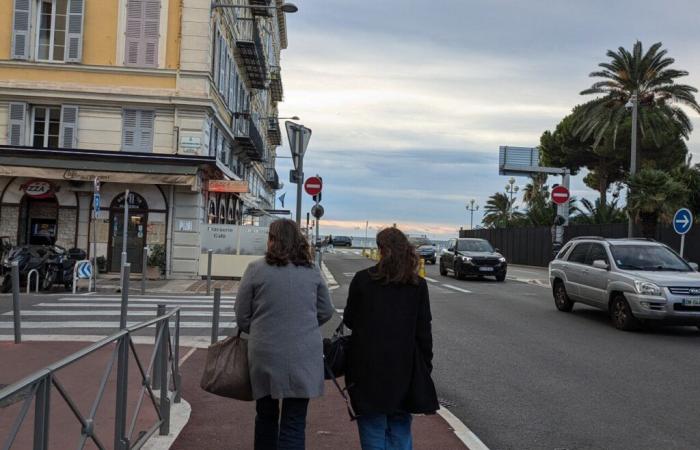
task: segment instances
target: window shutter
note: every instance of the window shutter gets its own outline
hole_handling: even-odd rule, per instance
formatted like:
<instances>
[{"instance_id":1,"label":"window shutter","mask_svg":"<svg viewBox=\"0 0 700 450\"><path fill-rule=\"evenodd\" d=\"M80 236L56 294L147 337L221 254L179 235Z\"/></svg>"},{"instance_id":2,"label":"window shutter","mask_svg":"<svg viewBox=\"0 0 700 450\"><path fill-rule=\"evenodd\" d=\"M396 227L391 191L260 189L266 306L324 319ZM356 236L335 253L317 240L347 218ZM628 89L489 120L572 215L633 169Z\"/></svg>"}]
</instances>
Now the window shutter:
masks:
<instances>
[{"instance_id":1,"label":"window shutter","mask_svg":"<svg viewBox=\"0 0 700 450\"><path fill-rule=\"evenodd\" d=\"M152 111L141 110L138 123L139 131L139 147L136 151L147 152L153 152L154 125L155 113Z\"/></svg>"},{"instance_id":2,"label":"window shutter","mask_svg":"<svg viewBox=\"0 0 700 450\"><path fill-rule=\"evenodd\" d=\"M208 155L210 146L211 126L210 119L208 118L204 120L202 132L203 137L202 140L202 146L201 155Z\"/></svg>"},{"instance_id":3,"label":"window shutter","mask_svg":"<svg viewBox=\"0 0 700 450\"><path fill-rule=\"evenodd\" d=\"M222 36L219 37L220 45L219 49L220 57L220 63L219 70L217 87L218 87L220 91L223 84L226 62L225 42Z\"/></svg>"},{"instance_id":4,"label":"window shutter","mask_svg":"<svg viewBox=\"0 0 700 450\"><path fill-rule=\"evenodd\" d=\"M68 9L67 43L66 56L66 62L81 62L82 58L83 25L84 9L84 0L69 0Z\"/></svg>"},{"instance_id":5,"label":"window shutter","mask_svg":"<svg viewBox=\"0 0 700 450\"><path fill-rule=\"evenodd\" d=\"M125 42L125 65L139 65L141 61L139 57L142 52L141 48L142 46L142 35L143 21L142 17L143 7L143 0L128 0L127 7L127 20Z\"/></svg>"},{"instance_id":6,"label":"window shutter","mask_svg":"<svg viewBox=\"0 0 700 450\"><path fill-rule=\"evenodd\" d=\"M61 111L60 128L61 126L59 148L69 148L73 149L77 147L77 136L78 116L79 108L76 106L71 106L63 105Z\"/></svg>"},{"instance_id":7,"label":"window shutter","mask_svg":"<svg viewBox=\"0 0 700 450\"><path fill-rule=\"evenodd\" d=\"M215 29L213 43L213 59L212 76L215 86L219 70L220 59L219 56L219 47L220 47L218 35L219 36L218 29Z\"/></svg>"},{"instance_id":8,"label":"window shutter","mask_svg":"<svg viewBox=\"0 0 700 450\"><path fill-rule=\"evenodd\" d=\"M26 145L25 136L26 121L27 109L27 103L9 103L9 145L18 146Z\"/></svg>"},{"instance_id":9,"label":"window shutter","mask_svg":"<svg viewBox=\"0 0 700 450\"><path fill-rule=\"evenodd\" d=\"M31 8L32 0L14 0L14 12L12 38L12 49L11 51L13 59L21 59L25 60L29 58L30 28Z\"/></svg>"},{"instance_id":10,"label":"window shutter","mask_svg":"<svg viewBox=\"0 0 700 450\"><path fill-rule=\"evenodd\" d=\"M123 110L123 117L122 140L122 151L136 151L138 136L137 124L139 111L135 110Z\"/></svg>"},{"instance_id":11,"label":"window shutter","mask_svg":"<svg viewBox=\"0 0 700 450\"><path fill-rule=\"evenodd\" d=\"M161 0L146 0L144 4L143 27L143 49L144 53L143 60L143 65L151 67L158 67L158 61L159 32L160 18Z\"/></svg>"},{"instance_id":12,"label":"window shutter","mask_svg":"<svg viewBox=\"0 0 700 450\"><path fill-rule=\"evenodd\" d=\"M237 81L235 75L235 64L232 64L229 74L230 79L229 82L229 88L227 106L230 111L235 111L234 103L235 95L235 89Z\"/></svg>"}]
</instances>

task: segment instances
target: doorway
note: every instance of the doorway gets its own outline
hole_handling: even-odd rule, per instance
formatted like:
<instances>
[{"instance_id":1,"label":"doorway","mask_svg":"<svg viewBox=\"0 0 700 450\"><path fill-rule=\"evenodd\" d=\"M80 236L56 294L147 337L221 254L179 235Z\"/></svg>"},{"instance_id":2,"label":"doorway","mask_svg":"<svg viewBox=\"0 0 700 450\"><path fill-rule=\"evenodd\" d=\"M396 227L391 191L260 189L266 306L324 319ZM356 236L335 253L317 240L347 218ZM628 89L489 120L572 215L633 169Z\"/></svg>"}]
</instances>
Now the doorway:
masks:
<instances>
[{"instance_id":1,"label":"doorway","mask_svg":"<svg viewBox=\"0 0 700 450\"><path fill-rule=\"evenodd\" d=\"M143 269L143 253L147 240L148 207L143 197L135 193L129 193L129 211L126 246L127 260L131 265L131 273L141 273ZM124 214L124 194L119 194L112 203L110 210L110 239L108 255L110 272L121 272L121 254L123 250Z\"/></svg>"},{"instance_id":2,"label":"doorway","mask_svg":"<svg viewBox=\"0 0 700 450\"><path fill-rule=\"evenodd\" d=\"M19 245L51 245L55 243L57 237L58 219L58 203L54 197L38 199L25 195L22 200L19 213L18 239L17 241Z\"/></svg>"}]
</instances>

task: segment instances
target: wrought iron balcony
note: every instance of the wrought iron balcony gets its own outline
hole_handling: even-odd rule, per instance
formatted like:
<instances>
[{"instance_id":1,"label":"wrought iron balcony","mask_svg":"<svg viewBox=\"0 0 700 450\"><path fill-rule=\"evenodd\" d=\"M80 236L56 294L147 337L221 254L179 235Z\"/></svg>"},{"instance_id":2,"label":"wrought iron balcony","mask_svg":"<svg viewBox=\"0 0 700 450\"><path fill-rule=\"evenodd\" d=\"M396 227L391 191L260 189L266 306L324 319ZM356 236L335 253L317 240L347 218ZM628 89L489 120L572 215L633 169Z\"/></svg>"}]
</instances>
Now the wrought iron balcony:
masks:
<instances>
[{"instance_id":1,"label":"wrought iron balcony","mask_svg":"<svg viewBox=\"0 0 700 450\"><path fill-rule=\"evenodd\" d=\"M236 62L245 71L247 79L251 88L256 89L265 89L267 78L267 63L259 30L255 19L238 18L235 23L236 35L236 47L234 51Z\"/></svg>"},{"instance_id":2,"label":"wrought iron balcony","mask_svg":"<svg viewBox=\"0 0 700 450\"><path fill-rule=\"evenodd\" d=\"M268 123L267 134L268 142L272 145L278 146L282 144L282 137L279 122L277 118L269 118Z\"/></svg>"},{"instance_id":3,"label":"wrought iron balcony","mask_svg":"<svg viewBox=\"0 0 700 450\"><path fill-rule=\"evenodd\" d=\"M266 181L272 190L277 190L282 188L277 171L273 168L266 168Z\"/></svg>"},{"instance_id":4,"label":"wrought iron balcony","mask_svg":"<svg viewBox=\"0 0 700 450\"><path fill-rule=\"evenodd\" d=\"M281 69L278 67L272 70L270 74L270 90L272 101L279 102L283 101L283 96L284 94L282 81L281 76Z\"/></svg>"},{"instance_id":5,"label":"wrought iron balcony","mask_svg":"<svg viewBox=\"0 0 700 450\"><path fill-rule=\"evenodd\" d=\"M249 0L249 4L253 7L251 10L254 17L272 17L272 9L268 8L270 5L270 0ZM260 6L260 8L255 8L255 6Z\"/></svg>"},{"instance_id":6,"label":"wrought iron balcony","mask_svg":"<svg viewBox=\"0 0 700 450\"><path fill-rule=\"evenodd\" d=\"M241 156L251 161L264 161L264 141L254 121L249 118L244 117L234 118L234 131L236 147L235 152Z\"/></svg>"}]
</instances>

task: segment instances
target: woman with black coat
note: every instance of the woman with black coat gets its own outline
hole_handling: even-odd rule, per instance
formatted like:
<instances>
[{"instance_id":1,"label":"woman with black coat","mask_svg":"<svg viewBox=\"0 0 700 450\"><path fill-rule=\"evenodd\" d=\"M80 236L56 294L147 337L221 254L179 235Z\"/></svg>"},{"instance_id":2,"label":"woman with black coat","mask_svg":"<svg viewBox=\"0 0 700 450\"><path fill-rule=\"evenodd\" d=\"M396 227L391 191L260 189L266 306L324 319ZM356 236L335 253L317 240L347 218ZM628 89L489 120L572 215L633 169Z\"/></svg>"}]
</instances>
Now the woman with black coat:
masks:
<instances>
[{"instance_id":1,"label":"woman with black coat","mask_svg":"<svg viewBox=\"0 0 700 450\"><path fill-rule=\"evenodd\" d=\"M418 276L418 256L403 232L396 228L389 228L381 231L376 238L381 257L380 262L374 267L357 273L350 284L348 301L344 313L344 322L352 331L346 371L346 381L354 410L358 417L358 426L363 450L412 449L411 425L412 413L420 414L433 413L439 408L433 382L430 376L433 355L429 295L426 281Z\"/></svg>"}]
</instances>

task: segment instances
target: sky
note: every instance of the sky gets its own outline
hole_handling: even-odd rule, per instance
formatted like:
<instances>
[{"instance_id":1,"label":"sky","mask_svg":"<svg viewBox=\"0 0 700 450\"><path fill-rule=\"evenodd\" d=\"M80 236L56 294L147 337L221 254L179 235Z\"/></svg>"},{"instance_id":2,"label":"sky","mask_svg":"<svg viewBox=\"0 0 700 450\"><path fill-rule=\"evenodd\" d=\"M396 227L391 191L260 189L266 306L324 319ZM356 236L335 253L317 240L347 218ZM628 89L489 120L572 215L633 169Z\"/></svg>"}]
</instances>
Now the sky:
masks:
<instances>
[{"instance_id":1,"label":"sky","mask_svg":"<svg viewBox=\"0 0 700 450\"><path fill-rule=\"evenodd\" d=\"M576 105L589 99L578 94L594 82L588 75L604 60L607 49L630 48L639 39L646 47L660 40L676 62L675 67L691 72L683 82L700 87L700 59L698 55L700 4L697 0L605 0L481 0L295 0L300 12L287 16L289 45L282 58L285 101L280 104L280 117L298 116L313 132L304 163L306 176L320 174L324 180L322 234L364 235L367 221L372 236L378 229L395 223L406 232L442 239L456 236L458 228L471 226L466 204L473 198L482 209L489 196L504 190L508 177L498 176L498 149L500 145L536 147L544 130L551 130ZM291 159L278 158L278 170L285 186L277 195L286 194L285 207L294 211L296 186L288 182ZM578 197L596 197L577 175L572 181L572 194ZM687 143L700 163L700 130ZM287 143L277 151L280 157L291 156ZM310 197L304 194L304 214L313 206ZM700 116L690 114L696 128L700 125ZM474 215L474 226L481 222L481 210ZM520 177L515 184L524 186L528 179Z\"/></svg>"}]
</instances>

